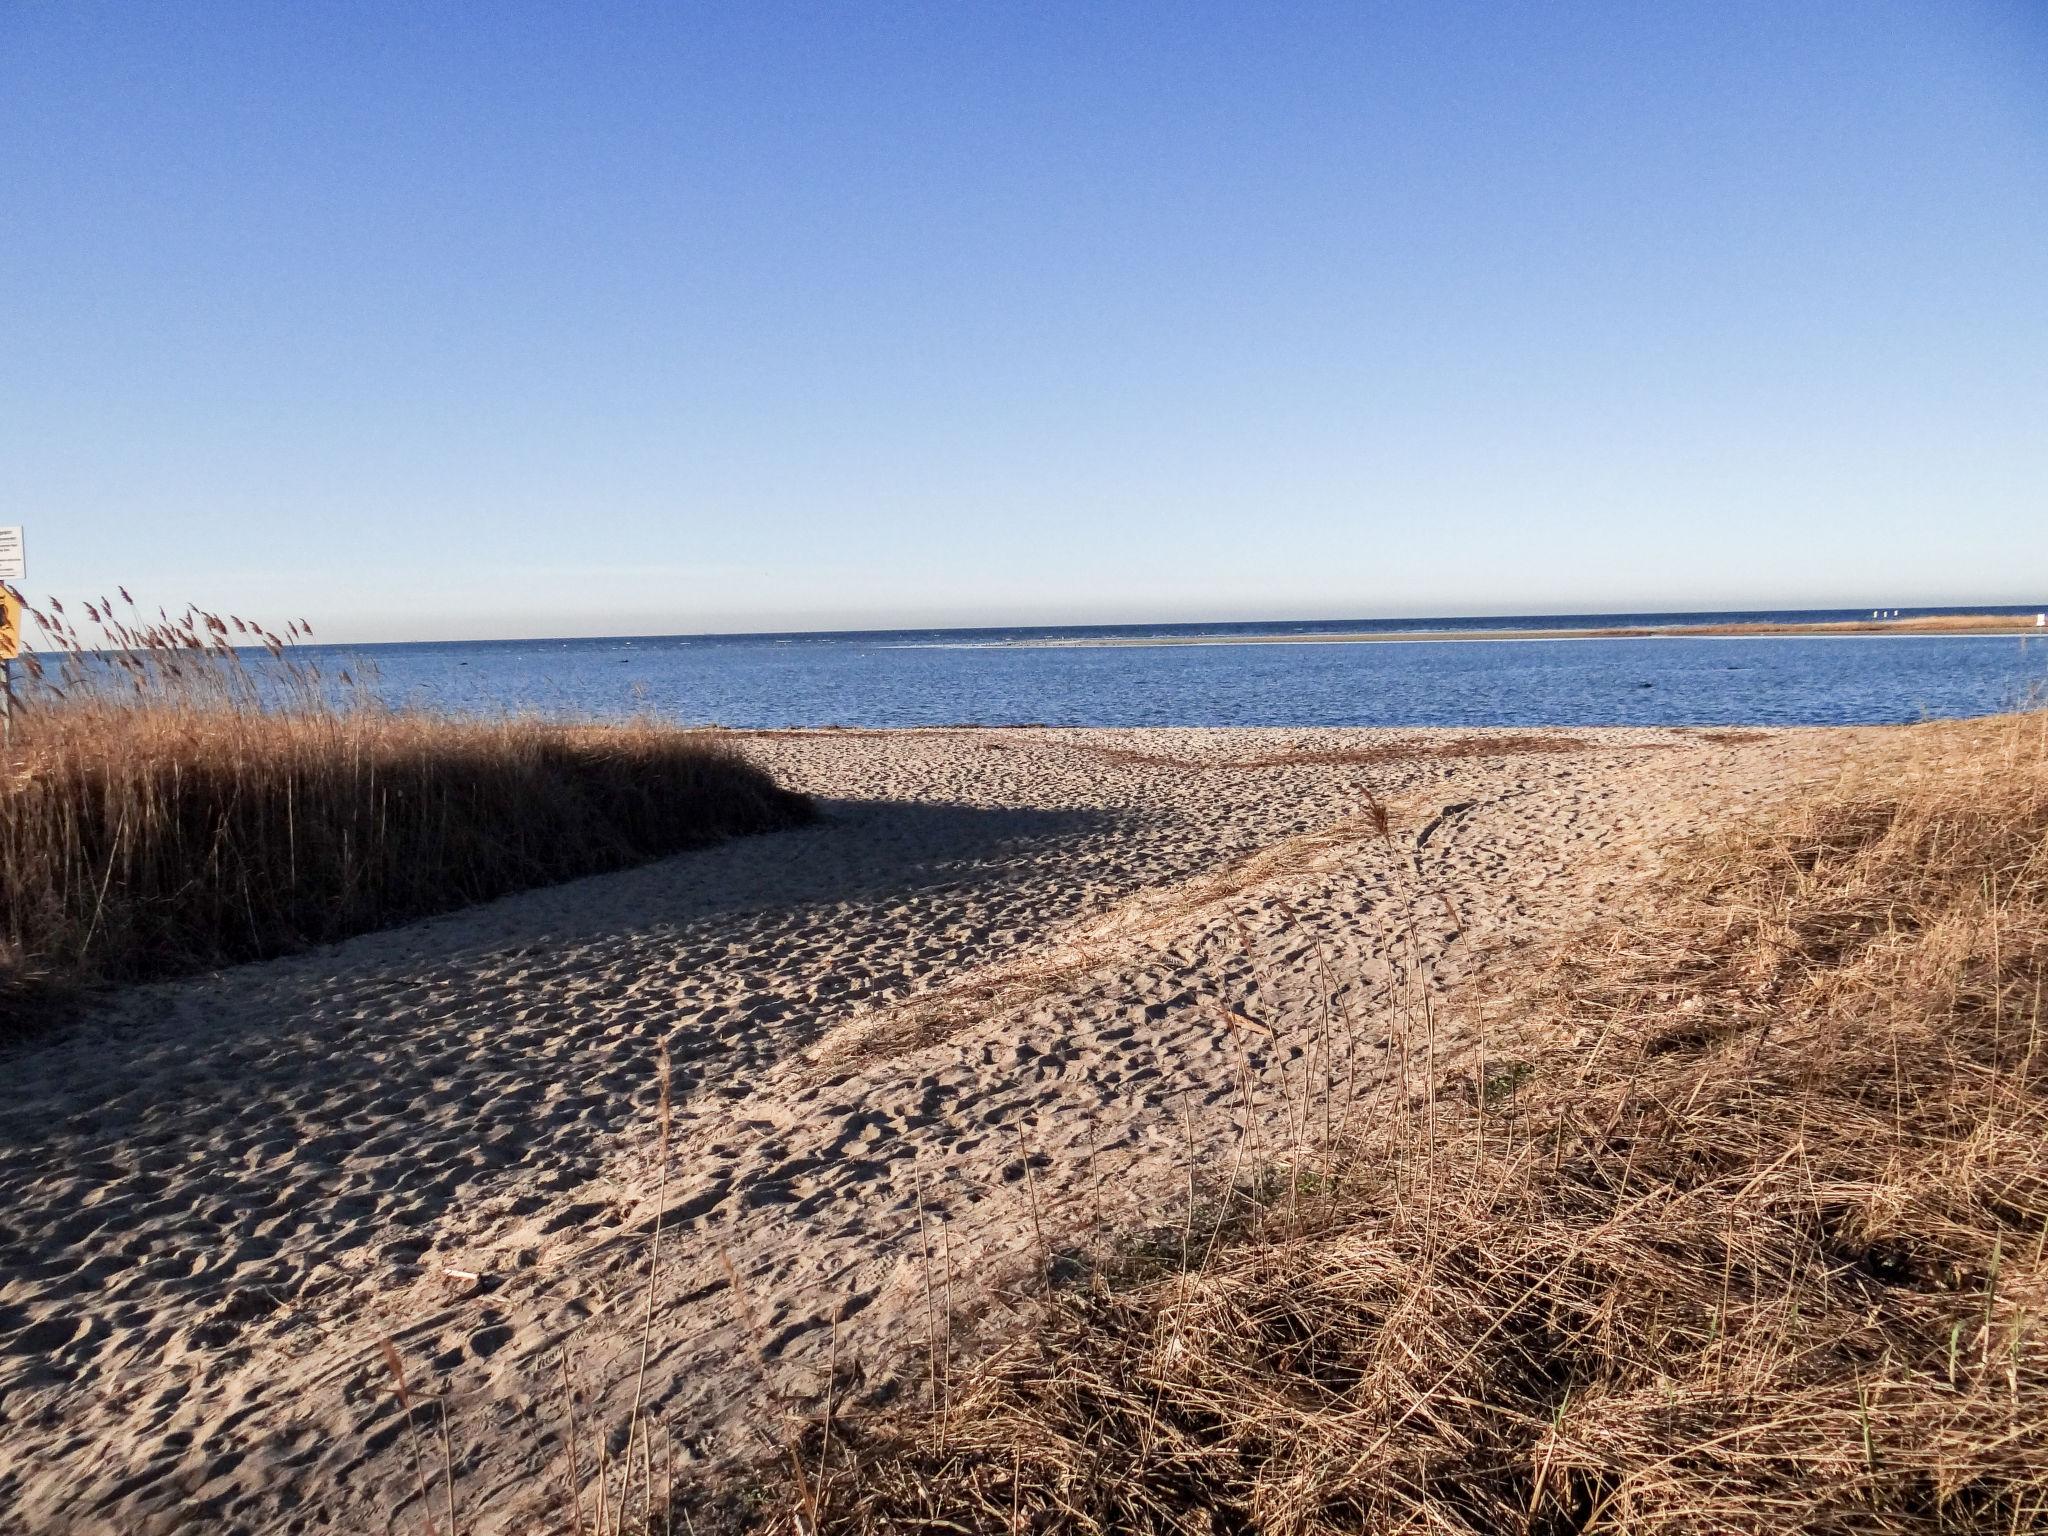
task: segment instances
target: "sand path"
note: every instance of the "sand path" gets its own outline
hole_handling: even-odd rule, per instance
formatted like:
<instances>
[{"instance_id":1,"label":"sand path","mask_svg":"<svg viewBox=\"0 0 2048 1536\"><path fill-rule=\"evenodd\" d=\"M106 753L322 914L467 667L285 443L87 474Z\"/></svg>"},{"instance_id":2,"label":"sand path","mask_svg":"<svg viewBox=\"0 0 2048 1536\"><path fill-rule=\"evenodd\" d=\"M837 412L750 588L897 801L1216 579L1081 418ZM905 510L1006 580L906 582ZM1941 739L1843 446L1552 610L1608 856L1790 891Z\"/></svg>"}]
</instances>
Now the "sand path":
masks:
<instances>
[{"instance_id":1,"label":"sand path","mask_svg":"<svg viewBox=\"0 0 2048 1536\"><path fill-rule=\"evenodd\" d=\"M928 1282L969 1303L1013 1285L1074 1230L1172 1218L1192 1161L1207 1175L1318 1134L1301 1104L1367 1105L1393 1068L1403 974L1417 965L1451 981L1478 957L1618 899L1677 832L1838 757L1842 733L1573 732L1546 742L1424 731L1008 731L760 736L750 744L782 777L826 801L824 822L526 896L311 954L124 994L81 1023L0 1056L10 1087L0 1118L0 1529L29 1531L424 1530L410 1442L379 1341L391 1339L419 1396L445 1399L464 1530L557 1529L540 1514L564 1487L562 1368L568 1354L582 1422L622 1438L639 1371L652 1222L664 1228L642 1397L686 1474L759 1454L783 1394L817 1393L829 1358L872 1379L926 1335ZM658 1167L657 1058L665 1046L673 1071L673 1155ZM1278 1034L1224 1025L1215 999L1236 1002ZM1393 807L1391 840L1364 814L1363 785ZM438 1520L440 1445L429 1439Z\"/></svg>"}]
</instances>

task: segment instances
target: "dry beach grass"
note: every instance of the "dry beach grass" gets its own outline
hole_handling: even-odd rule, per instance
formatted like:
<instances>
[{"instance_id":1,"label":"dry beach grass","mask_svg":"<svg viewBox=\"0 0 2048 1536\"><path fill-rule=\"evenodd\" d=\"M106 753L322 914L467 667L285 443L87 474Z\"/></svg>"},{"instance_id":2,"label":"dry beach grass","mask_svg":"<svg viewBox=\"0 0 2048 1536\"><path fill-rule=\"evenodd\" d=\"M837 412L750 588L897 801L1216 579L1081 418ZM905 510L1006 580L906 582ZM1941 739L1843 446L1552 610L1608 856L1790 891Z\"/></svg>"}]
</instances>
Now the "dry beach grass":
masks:
<instances>
[{"instance_id":1,"label":"dry beach grass","mask_svg":"<svg viewBox=\"0 0 2048 1536\"><path fill-rule=\"evenodd\" d=\"M1563 946L1541 975L1500 978L1477 1049L1439 1072L1404 1069L1360 1134L1190 1199L1183 1217L1051 1299L1038 1322L987 1357L933 1370L925 1406L884 1427L841 1422L835 1463L813 1439L813 1466L783 1518L838 1531L2019 1531L2048 1521L2048 1045L2041 1000L2048 941L2048 720L2038 715L1901 732L1834 787L1699 837L1625 923L1600 923ZM1437 1003L1423 995L1407 1011L1418 1034Z\"/></svg>"},{"instance_id":2,"label":"dry beach grass","mask_svg":"<svg viewBox=\"0 0 2048 1536\"><path fill-rule=\"evenodd\" d=\"M796 824L810 809L717 736L648 724L570 727L533 719L458 720L376 707L344 672L329 680L290 653L291 641L240 620L189 611L179 619L128 623L89 603L95 633L81 634L58 608L38 615L48 647L17 700L15 746L0 765L0 1019L22 1016L34 991L88 982L135 980L274 955L523 889L639 862L734 834Z\"/></svg>"}]
</instances>

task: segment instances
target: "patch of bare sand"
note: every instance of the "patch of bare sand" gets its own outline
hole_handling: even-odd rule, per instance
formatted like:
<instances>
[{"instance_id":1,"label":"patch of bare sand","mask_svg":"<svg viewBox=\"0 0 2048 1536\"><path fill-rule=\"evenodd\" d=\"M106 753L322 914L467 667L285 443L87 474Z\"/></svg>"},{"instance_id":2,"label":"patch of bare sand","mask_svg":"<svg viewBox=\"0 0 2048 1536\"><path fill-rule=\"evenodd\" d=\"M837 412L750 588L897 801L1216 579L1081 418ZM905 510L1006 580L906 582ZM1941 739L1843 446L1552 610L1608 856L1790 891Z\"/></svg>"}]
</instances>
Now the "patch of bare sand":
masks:
<instances>
[{"instance_id":1,"label":"patch of bare sand","mask_svg":"<svg viewBox=\"0 0 2048 1536\"><path fill-rule=\"evenodd\" d=\"M638 1379L651 1224L663 1221L643 1398L686 1474L758 1455L783 1397L817 1393L829 1358L871 1381L928 1334L928 1286L950 1289L962 1314L1076 1235L1170 1214L1189 1177L1302 1141L1311 1075L1340 1113L1360 1112L1394 1061L1397 973L1419 965L1448 986L1490 954L1621 901L1673 832L1831 766L1848 733L1778 731L1748 739L1656 730L1528 734L1427 732L1002 730L762 735L751 746L783 779L827 801L821 826L731 844L208 979L132 991L76 1027L11 1051L0 1125L1 1528L48 1531L423 1529L410 1446L379 1342L393 1341L418 1393L444 1399L465 1530L530 1530L563 1488L564 1355L584 1426L623 1431ZM655 1058L665 1045L675 1069L675 1145L665 1188L655 1162ZM1394 812L1387 839L1367 811L1365 788ZM748 1328L725 1276L727 1259L742 1278Z\"/></svg>"}]
</instances>

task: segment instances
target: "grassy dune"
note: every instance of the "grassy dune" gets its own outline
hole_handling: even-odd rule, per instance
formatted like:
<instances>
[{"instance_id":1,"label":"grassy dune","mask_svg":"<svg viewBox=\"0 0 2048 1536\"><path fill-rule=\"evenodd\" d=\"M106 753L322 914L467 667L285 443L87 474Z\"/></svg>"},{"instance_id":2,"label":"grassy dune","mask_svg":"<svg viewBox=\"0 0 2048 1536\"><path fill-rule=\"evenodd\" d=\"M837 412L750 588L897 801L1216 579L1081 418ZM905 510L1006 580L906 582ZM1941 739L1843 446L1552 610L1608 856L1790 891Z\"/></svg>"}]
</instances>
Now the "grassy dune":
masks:
<instances>
[{"instance_id":1,"label":"grassy dune","mask_svg":"<svg viewBox=\"0 0 2048 1536\"><path fill-rule=\"evenodd\" d=\"M176 624L112 627L87 640L55 613L40 616L52 641L20 701L14 747L0 774L0 1023L21 1021L35 995L79 983L144 979L286 952L535 886L628 865L722 838L808 819L810 805L712 735L654 725L566 726L531 720L460 721L381 709L289 657L286 640L234 621L272 654L268 670L252 670L228 643L228 621L195 614Z\"/></svg>"},{"instance_id":2,"label":"grassy dune","mask_svg":"<svg viewBox=\"0 0 2048 1536\"><path fill-rule=\"evenodd\" d=\"M1487 1016L1487 1051L1411 1076L1362 1138L1205 1199L1050 1304L1041 1321L994 1355L915 1373L917 1406L888 1424L841 1422L792 1450L803 1470L778 1519L833 1531L1675 1532L1812 1530L1872 1533L2041 1529L2048 1515L2048 1035L2041 1009L2048 936L2048 719L2037 715L1906 730L1836 788L1700 842L1626 924L1580 935L1545 973L1480 998L1414 999L1415 1038L1447 1005Z\"/></svg>"}]
</instances>

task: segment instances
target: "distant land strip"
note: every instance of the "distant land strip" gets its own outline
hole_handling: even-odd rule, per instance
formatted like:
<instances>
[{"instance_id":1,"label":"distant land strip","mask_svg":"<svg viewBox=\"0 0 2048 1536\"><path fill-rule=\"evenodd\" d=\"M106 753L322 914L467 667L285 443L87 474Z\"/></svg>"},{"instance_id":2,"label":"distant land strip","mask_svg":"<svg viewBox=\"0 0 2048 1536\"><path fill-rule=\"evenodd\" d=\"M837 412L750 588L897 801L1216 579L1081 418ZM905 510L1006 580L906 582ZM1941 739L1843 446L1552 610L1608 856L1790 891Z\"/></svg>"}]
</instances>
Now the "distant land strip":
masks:
<instances>
[{"instance_id":1,"label":"distant land strip","mask_svg":"<svg viewBox=\"0 0 2048 1536\"><path fill-rule=\"evenodd\" d=\"M1321 631L1281 634L1116 636L996 641L994 647L1065 648L1353 643L1475 642L1525 640L1777 636L2038 634L2048 639L2048 627L2038 626L2033 614L1964 614L1862 620L1795 622L1768 621L1624 627L1484 629L1423 629L1373 632Z\"/></svg>"}]
</instances>

